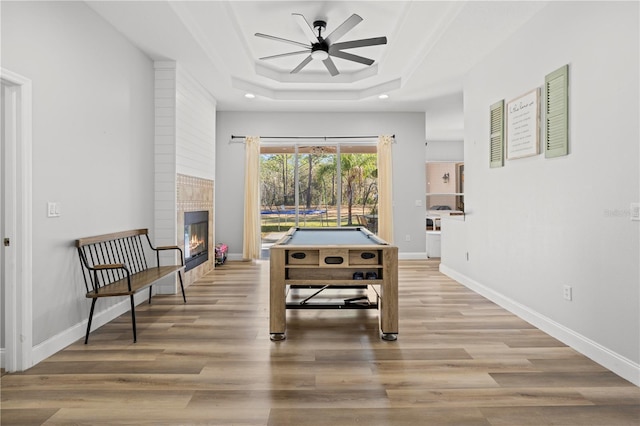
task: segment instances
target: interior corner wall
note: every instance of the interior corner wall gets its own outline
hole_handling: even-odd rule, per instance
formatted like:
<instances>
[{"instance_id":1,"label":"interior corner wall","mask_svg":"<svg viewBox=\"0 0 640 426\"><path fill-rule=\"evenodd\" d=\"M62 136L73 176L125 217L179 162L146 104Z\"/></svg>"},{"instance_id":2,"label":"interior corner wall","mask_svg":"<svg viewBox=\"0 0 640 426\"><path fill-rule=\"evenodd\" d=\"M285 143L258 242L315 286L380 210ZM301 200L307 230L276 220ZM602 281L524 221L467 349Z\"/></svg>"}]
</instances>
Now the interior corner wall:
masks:
<instances>
[{"instance_id":1,"label":"interior corner wall","mask_svg":"<svg viewBox=\"0 0 640 426\"><path fill-rule=\"evenodd\" d=\"M216 207L216 240L229 245L229 260L240 259L242 255L243 221L244 149L243 143L230 143L230 135L281 136L332 136L396 134L396 143L393 148L394 238L402 257L426 258L425 214L424 206L425 192L425 118L424 113L336 112L317 112L313 113L291 112L243 112L219 111L217 115L216 173L219 177L216 187L215 201ZM421 206L415 205L418 199ZM408 234L410 241L405 241Z\"/></svg>"},{"instance_id":2,"label":"interior corner wall","mask_svg":"<svg viewBox=\"0 0 640 426\"><path fill-rule=\"evenodd\" d=\"M79 330L82 335L88 316L90 301L84 297L86 292L74 243L77 238L130 229L150 227L153 222L153 69L151 60L82 2L2 2L2 67L33 80L32 148L33 154L32 182L33 200L33 306L33 344L42 347L57 339L46 351L49 355L67 344L58 337L64 334L77 339L71 330ZM46 218L47 201L60 202L61 217ZM98 316L119 301L100 301L95 308Z\"/></svg>"},{"instance_id":3,"label":"interior corner wall","mask_svg":"<svg viewBox=\"0 0 640 426\"><path fill-rule=\"evenodd\" d=\"M637 2L550 2L506 42L471 71L465 80L465 222L447 222L443 225L442 270L513 310L576 349L636 384L640 385L640 237L639 222L630 219L630 204L640 199L639 64L639 6ZM499 100L509 101L535 88L543 86L545 75L569 63L569 155L547 160L543 154L516 160L507 160L502 168L489 168L489 106ZM572 286L572 301L563 299L563 286Z\"/></svg>"}]
</instances>

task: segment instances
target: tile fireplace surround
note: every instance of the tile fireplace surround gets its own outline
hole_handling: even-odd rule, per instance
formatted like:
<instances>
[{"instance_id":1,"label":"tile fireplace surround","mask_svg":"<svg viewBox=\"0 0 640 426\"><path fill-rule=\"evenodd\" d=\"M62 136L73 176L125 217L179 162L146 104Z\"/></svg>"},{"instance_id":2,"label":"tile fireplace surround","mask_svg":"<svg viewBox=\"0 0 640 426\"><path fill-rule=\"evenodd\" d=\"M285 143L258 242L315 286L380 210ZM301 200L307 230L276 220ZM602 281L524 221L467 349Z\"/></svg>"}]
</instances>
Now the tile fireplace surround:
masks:
<instances>
[{"instance_id":1,"label":"tile fireplace surround","mask_svg":"<svg viewBox=\"0 0 640 426\"><path fill-rule=\"evenodd\" d=\"M176 184L177 186L177 204L176 208L177 218L177 244L184 252L184 213L188 212L205 210L209 212L209 217L208 260L202 264L185 273L185 286L189 285L199 278L214 269L215 253L214 227L213 212L214 188L214 181L206 179L177 174Z\"/></svg>"}]
</instances>

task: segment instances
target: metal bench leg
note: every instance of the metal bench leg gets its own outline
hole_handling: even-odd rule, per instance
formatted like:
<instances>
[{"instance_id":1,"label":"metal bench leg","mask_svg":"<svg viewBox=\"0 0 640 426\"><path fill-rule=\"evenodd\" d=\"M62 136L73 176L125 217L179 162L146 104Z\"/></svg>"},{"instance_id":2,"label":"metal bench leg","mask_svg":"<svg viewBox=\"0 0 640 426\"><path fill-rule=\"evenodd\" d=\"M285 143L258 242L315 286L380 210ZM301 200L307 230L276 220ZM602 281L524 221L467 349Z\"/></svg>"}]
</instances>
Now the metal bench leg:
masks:
<instances>
[{"instance_id":1,"label":"metal bench leg","mask_svg":"<svg viewBox=\"0 0 640 426\"><path fill-rule=\"evenodd\" d=\"M183 297L184 304L185 302L186 304L186 299L185 292L183 284L183 281L181 271L178 271L178 274L180 282L181 289Z\"/></svg>"},{"instance_id":2,"label":"metal bench leg","mask_svg":"<svg viewBox=\"0 0 640 426\"><path fill-rule=\"evenodd\" d=\"M84 343L87 345L90 332L94 310L95 304L97 300L97 298L93 298L92 301L88 323L86 332L85 341Z\"/></svg>"},{"instance_id":3,"label":"metal bench leg","mask_svg":"<svg viewBox=\"0 0 640 426\"><path fill-rule=\"evenodd\" d=\"M137 341L136 330L135 309L134 296L130 294L131 308L132 319L133 335L133 340L134 344Z\"/></svg>"}]
</instances>

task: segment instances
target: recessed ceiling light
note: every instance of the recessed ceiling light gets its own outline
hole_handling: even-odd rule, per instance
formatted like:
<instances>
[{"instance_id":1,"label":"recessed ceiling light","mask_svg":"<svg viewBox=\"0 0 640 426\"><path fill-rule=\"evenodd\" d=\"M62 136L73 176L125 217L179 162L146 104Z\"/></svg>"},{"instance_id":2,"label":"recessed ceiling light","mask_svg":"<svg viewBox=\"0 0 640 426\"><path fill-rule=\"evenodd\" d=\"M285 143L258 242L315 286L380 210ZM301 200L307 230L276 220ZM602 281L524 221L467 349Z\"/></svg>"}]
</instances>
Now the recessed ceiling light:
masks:
<instances>
[{"instance_id":1,"label":"recessed ceiling light","mask_svg":"<svg viewBox=\"0 0 640 426\"><path fill-rule=\"evenodd\" d=\"M380 99L388 99L389 97L389 95L387 94L382 94L377 97Z\"/></svg>"},{"instance_id":2,"label":"recessed ceiling light","mask_svg":"<svg viewBox=\"0 0 640 426\"><path fill-rule=\"evenodd\" d=\"M244 98L251 99L255 98L255 95L252 93L246 93L244 96L246 97Z\"/></svg>"}]
</instances>

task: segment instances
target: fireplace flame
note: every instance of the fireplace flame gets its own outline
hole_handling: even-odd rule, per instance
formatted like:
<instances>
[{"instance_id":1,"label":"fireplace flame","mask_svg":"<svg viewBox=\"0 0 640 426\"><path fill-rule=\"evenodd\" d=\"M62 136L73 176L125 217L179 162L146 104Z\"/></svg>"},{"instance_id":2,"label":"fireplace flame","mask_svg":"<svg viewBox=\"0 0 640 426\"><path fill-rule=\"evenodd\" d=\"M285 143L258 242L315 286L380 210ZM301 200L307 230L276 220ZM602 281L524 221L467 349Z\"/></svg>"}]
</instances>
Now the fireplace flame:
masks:
<instances>
[{"instance_id":1,"label":"fireplace flame","mask_svg":"<svg viewBox=\"0 0 640 426\"><path fill-rule=\"evenodd\" d=\"M208 252L209 241L208 228L208 211L201 211L197 212L184 212L184 248L185 272L208 260L209 259Z\"/></svg>"},{"instance_id":2,"label":"fireplace flame","mask_svg":"<svg viewBox=\"0 0 640 426\"><path fill-rule=\"evenodd\" d=\"M192 235L190 240L189 243L189 251L192 252L194 251L201 246L204 246L205 240L204 242L204 238L200 238L196 235Z\"/></svg>"}]
</instances>

